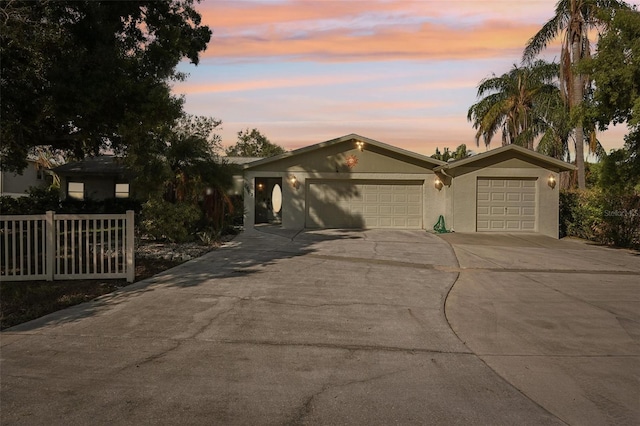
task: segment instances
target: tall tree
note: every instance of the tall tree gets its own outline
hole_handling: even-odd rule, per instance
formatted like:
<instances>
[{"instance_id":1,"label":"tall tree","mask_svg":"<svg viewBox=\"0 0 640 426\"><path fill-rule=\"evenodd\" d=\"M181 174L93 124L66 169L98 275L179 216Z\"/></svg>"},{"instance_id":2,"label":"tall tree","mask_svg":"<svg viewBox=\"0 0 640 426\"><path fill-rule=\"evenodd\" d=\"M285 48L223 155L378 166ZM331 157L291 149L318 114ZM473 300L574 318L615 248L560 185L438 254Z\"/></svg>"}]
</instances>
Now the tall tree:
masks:
<instances>
[{"instance_id":1,"label":"tall tree","mask_svg":"<svg viewBox=\"0 0 640 426\"><path fill-rule=\"evenodd\" d=\"M614 15L606 15L602 18L607 20L608 30L599 35L596 55L580 63L580 69L592 76L595 87L590 113L598 123L600 129L605 131L611 123L621 124L626 122L629 132L625 137L625 148L610 153L603 163L603 170L610 166L610 171L617 172L622 179L617 185L622 186L633 187L640 184L640 60L640 13L635 9L617 11ZM611 177L617 173L609 173Z\"/></svg>"},{"instance_id":2,"label":"tall tree","mask_svg":"<svg viewBox=\"0 0 640 426\"><path fill-rule=\"evenodd\" d=\"M627 123L629 132L625 139L629 160L635 164L636 172L640 175L640 24L640 12L634 10L621 10L612 16L607 14L602 18L608 20L608 30L600 35L597 45L597 54L591 59L583 62L581 69L591 74L595 87L591 114L598 123L601 130L605 130L612 123L616 124Z\"/></svg>"},{"instance_id":3,"label":"tall tree","mask_svg":"<svg viewBox=\"0 0 640 426\"><path fill-rule=\"evenodd\" d=\"M556 63L549 63L539 60L528 66L514 66L508 73L483 80L478 87L478 96L481 100L470 107L467 118L476 130L476 144L479 144L481 138L488 147L496 133L502 131L502 145L514 143L533 150L534 138L544 131L545 120L540 119L544 111L538 105L548 104L550 98L559 96L557 86L553 83L557 77L558 68Z\"/></svg>"},{"instance_id":4,"label":"tall tree","mask_svg":"<svg viewBox=\"0 0 640 426\"><path fill-rule=\"evenodd\" d=\"M588 36L589 30L603 26L607 23L602 19L603 13L611 14L616 10L630 8L625 2L614 0L560 0L556 5L555 14L529 41L524 51L523 58L525 62L530 62L553 40L563 32L560 65L560 74L561 92L568 103L572 121L575 126L574 130L576 155L576 165L578 169L578 188L585 189L584 146L585 142L595 140L595 134L585 137L585 126L584 117L581 109L585 94L585 90L589 82L589 77L577 71L576 66L579 61L590 56L590 42Z\"/></svg>"},{"instance_id":5,"label":"tall tree","mask_svg":"<svg viewBox=\"0 0 640 426\"><path fill-rule=\"evenodd\" d=\"M194 8L194 0L78 1L14 1L0 2L1 129L2 143L0 153L4 168L19 171L24 167L26 153L31 146L46 145L72 152L79 157L107 148L117 151L147 151L160 145L161 141L153 137L158 128L177 119L182 113L182 99L171 94L170 83L186 77L175 68L184 57L196 65L210 38L211 30L201 24L201 17Z\"/></svg>"},{"instance_id":6,"label":"tall tree","mask_svg":"<svg viewBox=\"0 0 640 426\"><path fill-rule=\"evenodd\" d=\"M285 149L282 147L269 141L267 137L262 134L255 128L251 130L247 129L238 132L238 139L235 145L231 146L226 149L226 156L257 157L269 157L285 153Z\"/></svg>"}]
</instances>

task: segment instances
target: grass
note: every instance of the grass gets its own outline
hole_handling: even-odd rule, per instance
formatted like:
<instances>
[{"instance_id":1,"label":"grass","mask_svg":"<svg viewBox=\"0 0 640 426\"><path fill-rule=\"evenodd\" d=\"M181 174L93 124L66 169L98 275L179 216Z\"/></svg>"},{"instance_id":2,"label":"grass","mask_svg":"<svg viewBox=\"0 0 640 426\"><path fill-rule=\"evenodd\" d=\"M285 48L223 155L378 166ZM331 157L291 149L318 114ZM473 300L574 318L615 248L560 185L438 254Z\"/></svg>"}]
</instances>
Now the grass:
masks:
<instances>
[{"instance_id":1,"label":"grass","mask_svg":"<svg viewBox=\"0 0 640 426\"><path fill-rule=\"evenodd\" d=\"M5 329L59 310L84 302L89 301L97 297L114 291L129 284L123 279L117 280L68 280L62 281L0 282L0 331ZM182 261L147 258L136 259L136 282L145 279L178 265Z\"/></svg>"}]
</instances>

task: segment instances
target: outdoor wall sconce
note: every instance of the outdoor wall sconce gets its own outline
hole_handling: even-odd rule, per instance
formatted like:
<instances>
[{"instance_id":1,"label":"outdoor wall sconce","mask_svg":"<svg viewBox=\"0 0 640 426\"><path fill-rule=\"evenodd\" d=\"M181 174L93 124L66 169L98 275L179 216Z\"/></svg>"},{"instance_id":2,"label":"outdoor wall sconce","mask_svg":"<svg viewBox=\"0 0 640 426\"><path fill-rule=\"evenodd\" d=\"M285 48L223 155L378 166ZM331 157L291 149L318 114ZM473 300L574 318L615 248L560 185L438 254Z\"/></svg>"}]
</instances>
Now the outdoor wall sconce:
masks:
<instances>
[{"instance_id":1,"label":"outdoor wall sconce","mask_svg":"<svg viewBox=\"0 0 640 426\"><path fill-rule=\"evenodd\" d=\"M443 188L443 183L441 179L437 177L436 176L434 183L435 188L439 191Z\"/></svg>"},{"instance_id":2,"label":"outdoor wall sconce","mask_svg":"<svg viewBox=\"0 0 640 426\"><path fill-rule=\"evenodd\" d=\"M292 187L297 189L299 185L299 183L295 175L291 175L288 179Z\"/></svg>"},{"instance_id":3,"label":"outdoor wall sconce","mask_svg":"<svg viewBox=\"0 0 640 426\"><path fill-rule=\"evenodd\" d=\"M553 174L548 177L548 186L552 189L554 189L556 185L556 180Z\"/></svg>"},{"instance_id":4,"label":"outdoor wall sconce","mask_svg":"<svg viewBox=\"0 0 640 426\"><path fill-rule=\"evenodd\" d=\"M262 191L264 188L264 184L262 183L258 183L257 186L258 191Z\"/></svg>"},{"instance_id":5,"label":"outdoor wall sconce","mask_svg":"<svg viewBox=\"0 0 640 426\"><path fill-rule=\"evenodd\" d=\"M360 141L357 141L356 144L358 150L362 152L364 149L364 142Z\"/></svg>"}]
</instances>

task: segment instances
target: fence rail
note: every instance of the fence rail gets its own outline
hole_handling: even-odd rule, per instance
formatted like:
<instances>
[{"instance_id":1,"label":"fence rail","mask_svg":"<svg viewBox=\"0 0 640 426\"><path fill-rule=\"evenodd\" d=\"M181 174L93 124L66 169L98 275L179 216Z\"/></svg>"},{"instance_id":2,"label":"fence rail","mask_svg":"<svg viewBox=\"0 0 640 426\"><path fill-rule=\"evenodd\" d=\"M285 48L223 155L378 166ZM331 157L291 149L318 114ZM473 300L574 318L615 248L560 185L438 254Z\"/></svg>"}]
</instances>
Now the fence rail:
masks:
<instances>
[{"instance_id":1,"label":"fence rail","mask_svg":"<svg viewBox=\"0 0 640 426\"><path fill-rule=\"evenodd\" d=\"M134 212L128 210L125 214L79 215L47 213L43 215L10 215L0 216L0 278L7 281L107 278L125 278L132 283L135 277L134 252Z\"/></svg>"}]
</instances>

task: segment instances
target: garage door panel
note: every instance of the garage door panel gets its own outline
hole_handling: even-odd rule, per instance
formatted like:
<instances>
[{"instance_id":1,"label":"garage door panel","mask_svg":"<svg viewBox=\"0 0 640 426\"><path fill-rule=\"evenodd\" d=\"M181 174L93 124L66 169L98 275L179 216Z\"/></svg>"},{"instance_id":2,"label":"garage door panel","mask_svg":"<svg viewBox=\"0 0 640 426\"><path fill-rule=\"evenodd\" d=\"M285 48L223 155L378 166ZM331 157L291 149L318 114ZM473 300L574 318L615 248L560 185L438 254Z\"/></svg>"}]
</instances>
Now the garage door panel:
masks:
<instances>
[{"instance_id":1,"label":"garage door panel","mask_svg":"<svg viewBox=\"0 0 640 426\"><path fill-rule=\"evenodd\" d=\"M522 229L528 231L535 231L535 222L533 221L523 221L522 224Z\"/></svg>"},{"instance_id":2,"label":"garage door panel","mask_svg":"<svg viewBox=\"0 0 640 426\"><path fill-rule=\"evenodd\" d=\"M520 193L515 193L511 192L506 194L506 201L511 202L520 202L522 199L522 194Z\"/></svg>"},{"instance_id":3,"label":"garage door panel","mask_svg":"<svg viewBox=\"0 0 640 426\"><path fill-rule=\"evenodd\" d=\"M536 194L537 188L535 179L514 179L480 178L477 180L476 231L536 231Z\"/></svg>"},{"instance_id":4,"label":"garage door panel","mask_svg":"<svg viewBox=\"0 0 640 426\"><path fill-rule=\"evenodd\" d=\"M504 214L505 209L501 206L494 206L489 208L490 210L490 214L494 216L500 215Z\"/></svg>"},{"instance_id":5,"label":"garage door panel","mask_svg":"<svg viewBox=\"0 0 640 426\"><path fill-rule=\"evenodd\" d=\"M505 228L505 221L503 220L492 220L488 223L490 223L490 230L504 230Z\"/></svg>"},{"instance_id":6,"label":"garage door panel","mask_svg":"<svg viewBox=\"0 0 640 426\"><path fill-rule=\"evenodd\" d=\"M507 221L506 222L506 229L510 231L517 231L521 229L521 222L519 221L513 221L509 220Z\"/></svg>"},{"instance_id":7,"label":"garage door panel","mask_svg":"<svg viewBox=\"0 0 640 426\"><path fill-rule=\"evenodd\" d=\"M420 216L421 214L421 206L417 206L409 205L408 208L408 214L412 216Z\"/></svg>"},{"instance_id":8,"label":"garage door panel","mask_svg":"<svg viewBox=\"0 0 640 426\"><path fill-rule=\"evenodd\" d=\"M370 228L422 228L422 183L417 181L415 183L401 184L391 182L355 183L358 181L312 181L307 184L307 203L306 226L312 228L324 227L331 228L357 228L361 227Z\"/></svg>"},{"instance_id":9,"label":"garage door panel","mask_svg":"<svg viewBox=\"0 0 640 426\"><path fill-rule=\"evenodd\" d=\"M379 213L379 206L371 205L365 205L364 208L364 213L367 215L372 215L377 216Z\"/></svg>"},{"instance_id":10,"label":"garage door panel","mask_svg":"<svg viewBox=\"0 0 640 426\"><path fill-rule=\"evenodd\" d=\"M403 216L408 214L407 207L408 206L400 206L397 205L393 206L393 211L394 215L401 215Z\"/></svg>"}]
</instances>

